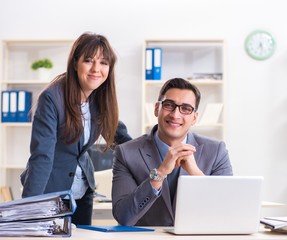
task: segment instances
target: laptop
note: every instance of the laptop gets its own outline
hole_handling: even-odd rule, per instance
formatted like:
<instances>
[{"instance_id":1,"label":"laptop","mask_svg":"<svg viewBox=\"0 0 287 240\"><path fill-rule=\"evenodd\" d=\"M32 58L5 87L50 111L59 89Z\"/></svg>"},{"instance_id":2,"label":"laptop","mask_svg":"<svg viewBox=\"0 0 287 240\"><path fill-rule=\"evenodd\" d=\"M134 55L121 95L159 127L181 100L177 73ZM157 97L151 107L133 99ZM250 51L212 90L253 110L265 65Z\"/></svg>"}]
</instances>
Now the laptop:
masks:
<instances>
[{"instance_id":1,"label":"laptop","mask_svg":"<svg viewBox=\"0 0 287 240\"><path fill-rule=\"evenodd\" d=\"M260 221L261 197L263 177L255 176L251 177L243 176L180 176L178 181L175 218L174 227L169 229L164 230L176 234L250 234L258 232Z\"/></svg>"}]
</instances>

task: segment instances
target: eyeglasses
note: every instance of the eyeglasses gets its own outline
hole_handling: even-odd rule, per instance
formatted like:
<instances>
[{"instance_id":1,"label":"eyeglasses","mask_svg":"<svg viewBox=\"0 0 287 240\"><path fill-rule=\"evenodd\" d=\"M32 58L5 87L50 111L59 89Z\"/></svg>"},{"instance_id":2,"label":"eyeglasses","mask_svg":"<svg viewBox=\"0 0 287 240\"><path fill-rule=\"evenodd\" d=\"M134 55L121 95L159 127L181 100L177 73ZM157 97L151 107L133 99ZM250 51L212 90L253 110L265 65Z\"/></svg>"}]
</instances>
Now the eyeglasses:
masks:
<instances>
[{"instance_id":1,"label":"eyeglasses","mask_svg":"<svg viewBox=\"0 0 287 240\"><path fill-rule=\"evenodd\" d=\"M169 111L173 112L176 108L177 107L179 108L179 112L182 114L187 115L193 114L191 113L195 111L195 108L188 104L184 104L180 105L175 104L173 101L169 100L166 100L162 101L158 101L162 104L162 108L168 111Z\"/></svg>"}]
</instances>

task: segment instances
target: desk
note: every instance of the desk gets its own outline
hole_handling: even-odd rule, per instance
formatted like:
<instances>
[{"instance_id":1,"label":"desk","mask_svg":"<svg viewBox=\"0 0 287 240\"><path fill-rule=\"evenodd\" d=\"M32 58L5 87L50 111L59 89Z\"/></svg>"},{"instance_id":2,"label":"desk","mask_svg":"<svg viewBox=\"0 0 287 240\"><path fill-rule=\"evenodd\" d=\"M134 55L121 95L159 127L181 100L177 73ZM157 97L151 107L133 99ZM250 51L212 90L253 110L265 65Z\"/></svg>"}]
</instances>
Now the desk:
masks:
<instances>
[{"instance_id":1,"label":"desk","mask_svg":"<svg viewBox=\"0 0 287 240\"><path fill-rule=\"evenodd\" d=\"M112 214L112 203L110 202L100 202L94 201L93 210L93 225L117 225L117 223ZM286 204L273 202L268 202L264 201L261 205L263 209L270 208L286 208L287 206ZM263 216L268 216L271 214L263 214ZM287 240L287 235L286 238Z\"/></svg>"},{"instance_id":2,"label":"desk","mask_svg":"<svg viewBox=\"0 0 287 240\"><path fill-rule=\"evenodd\" d=\"M94 201L93 207L92 224L95 225L117 225L117 221L113 218L112 211L112 203L110 202L98 202Z\"/></svg>"},{"instance_id":3,"label":"desk","mask_svg":"<svg viewBox=\"0 0 287 240\"><path fill-rule=\"evenodd\" d=\"M177 240L175 239L184 240L251 240L255 239L260 240L287 240L287 234L274 233L267 230L265 231L263 230L255 234L249 235L193 235L177 236L167 233L163 232L162 228L154 228L157 230L154 232L125 232L109 233L79 229L72 229L72 238L67 238L65 239L84 240L100 239L109 240ZM47 240L52 239L45 237L41 238L37 237L30 237L22 238L16 237L12 237L8 240L17 240L22 239L29 240L33 239L34 240L46 239ZM0 238L1 239L8 239L6 237Z\"/></svg>"}]
</instances>

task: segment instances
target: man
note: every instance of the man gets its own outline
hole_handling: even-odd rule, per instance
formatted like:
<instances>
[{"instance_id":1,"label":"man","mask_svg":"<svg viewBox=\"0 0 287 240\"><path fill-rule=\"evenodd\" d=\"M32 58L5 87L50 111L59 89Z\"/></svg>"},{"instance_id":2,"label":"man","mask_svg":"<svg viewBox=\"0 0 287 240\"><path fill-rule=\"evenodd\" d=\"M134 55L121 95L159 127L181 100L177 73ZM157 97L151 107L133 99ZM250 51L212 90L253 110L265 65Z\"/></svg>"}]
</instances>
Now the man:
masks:
<instances>
[{"instance_id":1,"label":"man","mask_svg":"<svg viewBox=\"0 0 287 240\"><path fill-rule=\"evenodd\" d=\"M191 126L195 124L198 117L197 111L201 96L199 90L193 85L184 79L176 78L167 81L160 91L158 101L155 105L154 113L158 120L158 125L154 126L150 134L142 136L136 139L120 145L115 149L113 171L113 184L112 189L113 211L114 218L122 225L155 226L174 226L175 199L178 175L232 175L232 169L228 154L224 142L214 140L189 132Z\"/></svg>"}]
</instances>

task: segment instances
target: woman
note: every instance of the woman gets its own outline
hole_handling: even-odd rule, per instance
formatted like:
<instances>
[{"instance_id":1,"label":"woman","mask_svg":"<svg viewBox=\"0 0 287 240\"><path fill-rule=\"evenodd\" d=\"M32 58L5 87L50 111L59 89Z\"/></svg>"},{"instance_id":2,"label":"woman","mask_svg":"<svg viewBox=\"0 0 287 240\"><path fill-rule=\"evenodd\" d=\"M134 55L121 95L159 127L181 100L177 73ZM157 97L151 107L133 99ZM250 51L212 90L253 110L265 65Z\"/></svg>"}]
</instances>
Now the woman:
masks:
<instances>
[{"instance_id":1,"label":"woman","mask_svg":"<svg viewBox=\"0 0 287 240\"><path fill-rule=\"evenodd\" d=\"M106 142L106 150L114 144L125 142L131 139L124 124L118 121L118 107L115 84L115 71L116 56L107 39L103 36L91 33L84 33L74 42L69 56L66 73L57 76L49 86L39 96L38 102L33 121L30 149L31 153L26 169L21 176L23 187L22 197L26 197L46 193L67 190L71 189L78 205L72 219L74 224L91 224L93 205L93 195L95 186L93 165L87 151L89 147L102 137Z\"/></svg>"}]
</instances>

